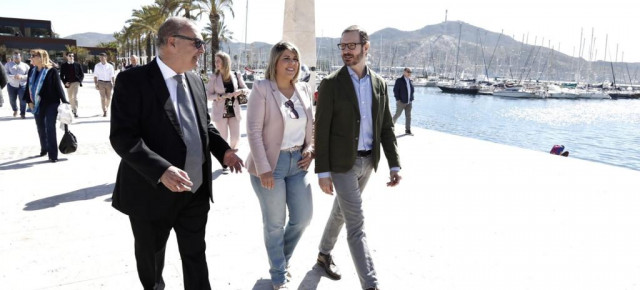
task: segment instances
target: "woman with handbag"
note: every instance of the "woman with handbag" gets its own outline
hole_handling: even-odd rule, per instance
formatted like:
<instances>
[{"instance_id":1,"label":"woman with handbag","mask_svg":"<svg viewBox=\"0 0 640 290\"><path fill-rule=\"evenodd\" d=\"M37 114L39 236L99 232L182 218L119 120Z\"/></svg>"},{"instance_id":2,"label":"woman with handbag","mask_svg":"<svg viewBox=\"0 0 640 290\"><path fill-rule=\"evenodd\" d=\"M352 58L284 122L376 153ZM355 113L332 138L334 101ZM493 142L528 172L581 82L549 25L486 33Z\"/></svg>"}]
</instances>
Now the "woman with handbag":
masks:
<instances>
[{"instance_id":1,"label":"woman with handbag","mask_svg":"<svg viewBox=\"0 0 640 290\"><path fill-rule=\"evenodd\" d=\"M58 158L58 152L56 130L56 122L58 111L58 107L61 102L69 104L64 93L58 71L51 63L47 51L42 49L34 49L30 51L32 68L28 71L28 79L23 97L34 115L41 146L40 156L48 155L50 162L57 162Z\"/></svg>"},{"instance_id":2,"label":"woman with handbag","mask_svg":"<svg viewBox=\"0 0 640 290\"><path fill-rule=\"evenodd\" d=\"M265 75L265 79L254 83L247 110L247 135L251 152L246 162L252 186L258 198L261 207L262 215L264 240L269 260L271 278L274 289L287 289L289 261L298 242L311 220L313 208L308 168L314 156L313 130L312 91L307 83L297 81L300 70L299 51L292 43L283 41L276 44L271 50L269 63Z\"/></svg>"},{"instance_id":3,"label":"woman with handbag","mask_svg":"<svg viewBox=\"0 0 640 290\"><path fill-rule=\"evenodd\" d=\"M222 136L229 144L232 149L237 149L240 136L241 109L237 98L242 95L248 95L250 91L247 87L241 75L237 72L233 74L230 72L231 62L229 55L223 52L217 52L214 57L215 73L210 77L206 87L208 99L213 101L211 116L212 120Z\"/></svg>"}]
</instances>

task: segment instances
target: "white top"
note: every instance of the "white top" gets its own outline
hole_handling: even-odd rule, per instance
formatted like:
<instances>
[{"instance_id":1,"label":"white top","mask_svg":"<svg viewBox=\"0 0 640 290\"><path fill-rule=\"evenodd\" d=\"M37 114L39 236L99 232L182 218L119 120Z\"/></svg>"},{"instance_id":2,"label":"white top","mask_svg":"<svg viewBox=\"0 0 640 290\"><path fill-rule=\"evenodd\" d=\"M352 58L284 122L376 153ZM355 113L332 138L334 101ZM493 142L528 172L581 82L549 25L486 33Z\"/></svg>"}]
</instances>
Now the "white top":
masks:
<instances>
[{"instance_id":1,"label":"white top","mask_svg":"<svg viewBox=\"0 0 640 290\"><path fill-rule=\"evenodd\" d=\"M157 57L157 62L164 80L167 86L174 109L179 118L178 117L179 122L181 119L178 114L177 89L178 83L173 77L178 74L165 64L161 61L160 57ZM183 84L188 100L192 100L190 93L184 74L182 74ZM195 104L193 104L194 109L195 111Z\"/></svg>"},{"instance_id":2,"label":"white top","mask_svg":"<svg viewBox=\"0 0 640 290\"><path fill-rule=\"evenodd\" d=\"M303 106L296 91L295 91L290 100L294 103L294 108L297 112L299 117L297 120L290 117L290 108L286 107L285 104L288 100L283 94L279 92L280 98L280 108L284 117L284 128L283 141L280 149L287 149L296 146L300 146L304 144L306 128L307 118L304 107Z\"/></svg>"},{"instance_id":3,"label":"white top","mask_svg":"<svg viewBox=\"0 0 640 290\"><path fill-rule=\"evenodd\" d=\"M111 82L113 77L115 75L113 66L109 63L104 64L100 63L96 64L94 70L94 76L98 78L96 79L99 81L107 81Z\"/></svg>"}]
</instances>

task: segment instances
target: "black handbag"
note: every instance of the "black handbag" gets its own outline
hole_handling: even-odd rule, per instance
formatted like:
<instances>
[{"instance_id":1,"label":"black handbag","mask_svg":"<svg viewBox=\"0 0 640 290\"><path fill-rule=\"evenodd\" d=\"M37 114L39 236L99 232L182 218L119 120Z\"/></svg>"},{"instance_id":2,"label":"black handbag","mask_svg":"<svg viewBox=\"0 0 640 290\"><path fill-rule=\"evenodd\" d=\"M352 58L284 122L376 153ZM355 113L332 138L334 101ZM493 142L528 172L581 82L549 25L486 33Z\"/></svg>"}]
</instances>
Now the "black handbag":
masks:
<instances>
[{"instance_id":1,"label":"black handbag","mask_svg":"<svg viewBox=\"0 0 640 290\"><path fill-rule=\"evenodd\" d=\"M231 118L235 117L235 111L233 107L234 97L230 98L232 99L226 99L225 101L225 105L223 114L223 118Z\"/></svg>"},{"instance_id":2,"label":"black handbag","mask_svg":"<svg viewBox=\"0 0 640 290\"><path fill-rule=\"evenodd\" d=\"M240 105L247 104L248 102L247 96L244 93L240 95L237 98L238 102Z\"/></svg>"},{"instance_id":3,"label":"black handbag","mask_svg":"<svg viewBox=\"0 0 640 290\"><path fill-rule=\"evenodd\" d=\"M75 152L77 149L77 140L75 135L69 131L68 127L69 126L65 124L65 132L60 142L59 147L60 152L64 154L69 154Z\"/></svg>"}]
</instances>

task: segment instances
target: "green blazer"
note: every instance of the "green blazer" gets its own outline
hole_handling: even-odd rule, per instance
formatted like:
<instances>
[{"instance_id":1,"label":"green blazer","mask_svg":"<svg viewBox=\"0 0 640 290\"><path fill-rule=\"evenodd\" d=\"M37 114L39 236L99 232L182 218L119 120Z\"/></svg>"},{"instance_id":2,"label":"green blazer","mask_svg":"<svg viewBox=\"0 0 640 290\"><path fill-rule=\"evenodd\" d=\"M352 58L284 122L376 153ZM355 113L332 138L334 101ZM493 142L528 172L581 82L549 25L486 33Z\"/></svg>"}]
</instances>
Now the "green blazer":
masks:
<instances>
[{"instance_id":1,"label":"green blazer","mask_svg":"<svg viewBox=\"0 0 640 290\"><path fill-rule=\"evenodd\" d=\"M318 98L315 119L315 173L336 172L341 173L346 172L352 168L356 159L358 146L360 114L356 93L350 76L347 67L343 66L342 68L323 79L318 89ZM376 171L380 158L380 146L381 144L390 167L400 167L397 145L391 114L390 113L387 86L383 79L367 67L367 73L371 76L372 92L373 142L372 153L374 160L374 167Z\"/></svg>"}]
</instances>

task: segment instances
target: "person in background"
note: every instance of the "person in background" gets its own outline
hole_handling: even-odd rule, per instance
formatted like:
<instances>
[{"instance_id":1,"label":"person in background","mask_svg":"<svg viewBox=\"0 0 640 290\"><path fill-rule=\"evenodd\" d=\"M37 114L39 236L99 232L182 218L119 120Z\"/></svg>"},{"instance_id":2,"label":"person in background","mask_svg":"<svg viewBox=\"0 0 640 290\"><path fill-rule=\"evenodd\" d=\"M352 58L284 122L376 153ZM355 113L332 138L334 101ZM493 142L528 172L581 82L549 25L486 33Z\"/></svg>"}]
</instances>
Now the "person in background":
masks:
<instances>
[{"instance_id":1,"label":"person in background","mask_svg":"<svg viewBox=\"0 0 640 290\"><path fill-rule=\"evenodd\" d=\"M22 62L22 60L20 52L15 52L12 58L12 62L8 63L7 70L9 83L8 88L9 99L13 112L13 116L17 117L19 109L20 117L25 120L26 103L23 98L28 77L27 74L30 68L26 63ZM19 107L18 106L17 101L19 101Z\"/></svg>"},{"instance_id":2,"label":"person in background","mask_svg":"<svg viewBox=\"0 0 640 290\"><path fill-rule=\"evenodd\" d=\"M215 72L209 79L206 87L208 99L214 102L211 111L211 117L216 127L220 132L221 136L230 144L231 148L236 149L240 138L240 133L241 109L236 97L242 94L249 95L250 91L247 87L241 75L236 72L232 74L230 70L231 64L231 60L229 55L223 52L216 52L214 59Z\"/></svg>"},{"instance_id":3,"label":"person in background","mask_svg":"<svg viewBox=\"0 0 640 290\"><path fill-rule=\"evenodd\" d=\"M564 151L565 147L564 145L554 145L550 151L550 154L555 155L560 155L566 157L570 156L569 155L569 151Z\"/></svg>"},{"instance_id":4,"label":"person in background","mask_svg":"<svg viewBox=\"0 0 640 290\"><path fill-rule=\"evenodd\" d=\"M412 103L414 99L414 88L413 84L411 80L411 74L412 72L410 68L406 67L404 69L403 76L397 79L396 79L393 91L396 102L396 112L392 119L394 125L404 109L405 115L405 133L412 136L411 127L411 117Z\"/></svg>"},{"instance_id":5,"label":"person in background","mask_svg":"<svg viewBox=\"0 0 640 290\"><path fill-rule=\"evenodd\" d=\"M103 117L106 117L110 102L111 102L111 95L115 78L115 73L113 65L107 62L107 53L100 53L99 55L100 63L96 64L94 68L94 81L96 88L99 92L101 97L101 101L103 112Z\"/></svg>"},{"instance_id":6,"label":"person in background","mask_svg":"<svg viewBox=\"0 0 640 290\"><path fill-rule=\"evenodd\" d=\"M274 289L287 289L288 266L292 254L304 231L311 221L313 208L310 183L307 170L313 158L313 133L312 90L307 83L297 81L300 70L300 57L298 48L290 42L279 42L272 47L269 61L264 79L254 83L247 108L247 133L250 151L247 161L247 166L252 186L258 198L262 213L264 241L269 261L271 279ZM289 213L289 221L286 223L287 209Z\"/></svg>"},{"instance_id":7,"label":"person in background","mask_svg":"<svg viewBox=\"0 0 640 290\"><path fill-rule=\"evenodd\" d=\"M40 156L48 155L49 161L54 163L58 161L58 149L56 131L56 121L60 102L69 103L63 91L59 74L56 68L52 66L47 51L42 49L35 49L30 51L32 68L28 71L28 79L23 98L30 107L35 119L41 147Z\"/></svg>"},{"instance_id":8,"label":"person in background","mask_svg":"<svg viewBox=\"0 0 640 290\"><path fill-rule=\"evenodd\" d=\"M60 71L61 75L61 79L64 85L67 90L67 94L70 101L73 114L77 118L78 101L77 99L78 89L82 86L82 82L84 78L84 73L80 64L74 61L74 53L67 53L67 61L61 65Z\"/></svg>"},{"instance_id":9,"label":"person in background","mask_svg":"<svg viewBox=\"0 0 640 290\"><path fill-rule=\"evenodd\" d=\"M125 70L140 66L139 65L139 59L137 55L131 55L130 58L130 64L124 67Z\"/></svg>"},{"instance_id":10,"label":"person in background","mask_svg":"<svg viewBox=\"0 0 640 290\"><path fill-rule=\"evenodd\" d=\"M113 195L113 207L129 216L135 243L135 255L138 275L144 289L165 289L165 283L162 277L166 245L172 229L175 233L183 268L184 289L211 290L205 251L205 233L212 194L212 155L224 166L230 166L234 172L240 172L243 162L220 136L211 123L207 111L205 88L201 78L191 71L198 65L198 60L205 51L205 44L195 23L188 19L180 17L171 17L160 26L157 33L158 55L152 62L137 69L125 70L119 74L115 86L111 118L110 142L115 151L121 158ZM133 285L127 285L122 289L134 289ZM177 289L173 286L166 289Z\"/></svg>"},{"instance_id":11,"label":"person in background","mask_svg":"<svg viewBox=\"0 0 640 290\"><path fill-rule=\"evenodd\" d=\"M372 171L378 168L382 145L390 170L390 180L386 186L397 186L401 179L397 142L393 129L393 124L388 104L387 86L383 78L372 71L365 63L370 46L369 37L366 31L355 25L343 30L339 46L344 64L342 68L323 79L319 87L315 124L315 171L318 175L321 190L327 194L333 195L334 189L337 194L320 243L317 263L330 278L337 280L342 277L331 254L343 226L346 226L348 243L352 258L363 289L372 290L378 289L378 280L372 257L369 250L366 236L362 194Z\"/></svg>"}]
</instances>

